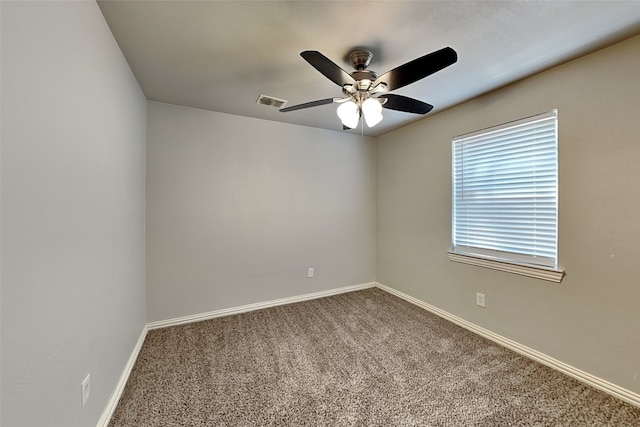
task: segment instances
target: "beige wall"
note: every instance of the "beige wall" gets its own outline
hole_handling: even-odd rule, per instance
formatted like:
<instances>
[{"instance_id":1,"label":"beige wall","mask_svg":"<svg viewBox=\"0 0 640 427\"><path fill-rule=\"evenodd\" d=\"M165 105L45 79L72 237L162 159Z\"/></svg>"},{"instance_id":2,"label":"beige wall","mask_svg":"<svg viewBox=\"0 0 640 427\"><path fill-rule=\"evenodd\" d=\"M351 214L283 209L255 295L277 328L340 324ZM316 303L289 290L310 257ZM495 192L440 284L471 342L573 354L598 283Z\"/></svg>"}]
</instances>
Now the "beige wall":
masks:
<instances>
[{"instance_id":1,"label":"beige wall","mask_svg":"<svg viewBox=\"0 0 640 427\"><path fill-rule=\"evenodd\" d=\"M640 38L636 37L473 100L378 138L377 177L377 280L485 328L635 392L640 391L640 171ZM447 254L451 241L451 138L456 135L553 109L559 109L559 260L567 274L561 285L448 261ZM486 293L486 309L475 306L475 292Z\"/></svg>"},{"instance_id":2,"label":"beige wall","mask_svg":"<svg viewBox=\"0 0 640 427\"><path fill-rule=\"evenodd\" d=\"M1 2L2 11L2 224L2 309L1 424L6 427L78 427L95 425L108 401L145 324L144 225L144 197L146 101L95 2ZM91 394L86 406L82 407L80 383L91 373Z\"/></svg>"},{"instance_id":3,"label":"beige wall","mask_svg":"<svg viewBox=\"0 0 640 427\"><path fill-rule=\"evenodd\" d=\"M148 103L147 179L147 280L148 321L156 321L375 281L375 143L370 139L350 134L272 122L153 102ZM307 267L315 267L315 278L307 278Z\"/></svg>"}]
</instances>

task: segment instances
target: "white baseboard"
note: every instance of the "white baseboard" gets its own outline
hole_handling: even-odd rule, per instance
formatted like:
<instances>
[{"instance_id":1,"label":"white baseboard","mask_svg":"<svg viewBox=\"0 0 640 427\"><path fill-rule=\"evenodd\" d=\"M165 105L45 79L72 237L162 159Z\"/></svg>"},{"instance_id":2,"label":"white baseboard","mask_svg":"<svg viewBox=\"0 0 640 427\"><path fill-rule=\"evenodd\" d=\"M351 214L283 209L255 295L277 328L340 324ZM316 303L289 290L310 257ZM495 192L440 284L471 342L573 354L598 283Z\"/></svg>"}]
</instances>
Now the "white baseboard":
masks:
<instances>
[{"instance_id":1,"label":"white baseboard","mask_svg":"<svg viewBox=\"0 0 640 427\"><path fill-rule=\"evenodd\" d=\"M411 296L382 284L376 282L376 287L401 298L434 314L485 338L486 338L520 354L552 368L588 385L605 392L611 395L640 408L640 394L628 390L567 364L545 354L483 328Z\"/></svg>"},{"instance_id":2,"label":"white baseboard","mask_svg":"<svg viewBox=\"0 0 640 427\"><path fill-rule=\"evenodd\" d=\"M243 313L276 306L298 302L316 299L339 294L375 287L377 282L370 282L361 284L344 287L296 296L251 304L197 314L160 321L151 322L146 325L149 330L196 322L215 318L225 316Z\"/></svg>"},{"instance_id":3,"label":"white baseboard","mask_svg":"<svg viewBox=\"0 0 640 427\"><path fill-rule=\"evenodd\" d=\"M131 372L134 366L147 334L148 329L146 325L142 328L142 331L126 364L122 374L97 424L97 427L107 427L122 395Z\"/></svg>"}]
</instances>

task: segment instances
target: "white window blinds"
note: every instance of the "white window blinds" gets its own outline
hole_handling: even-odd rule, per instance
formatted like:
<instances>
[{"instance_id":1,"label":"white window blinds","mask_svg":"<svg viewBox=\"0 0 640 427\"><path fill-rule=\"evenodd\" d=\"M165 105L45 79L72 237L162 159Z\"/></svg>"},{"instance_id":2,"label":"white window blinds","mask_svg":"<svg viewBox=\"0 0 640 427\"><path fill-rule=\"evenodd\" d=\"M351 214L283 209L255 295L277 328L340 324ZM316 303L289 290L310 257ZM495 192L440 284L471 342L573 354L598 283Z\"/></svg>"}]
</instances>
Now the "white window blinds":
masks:
<instances>
[{"instance_id":1,"label":"white window blinds","mask_svg":"<svg viewBox=\"0 0 640 427\"><path fill-rule=\"evenodd\" d=\"M557 227L558 207L557 109L550 112L453 138L453 225L452 230L453 252L482 256L502 260L546 266L557 268Z\"/></svg>"}]
</instances>

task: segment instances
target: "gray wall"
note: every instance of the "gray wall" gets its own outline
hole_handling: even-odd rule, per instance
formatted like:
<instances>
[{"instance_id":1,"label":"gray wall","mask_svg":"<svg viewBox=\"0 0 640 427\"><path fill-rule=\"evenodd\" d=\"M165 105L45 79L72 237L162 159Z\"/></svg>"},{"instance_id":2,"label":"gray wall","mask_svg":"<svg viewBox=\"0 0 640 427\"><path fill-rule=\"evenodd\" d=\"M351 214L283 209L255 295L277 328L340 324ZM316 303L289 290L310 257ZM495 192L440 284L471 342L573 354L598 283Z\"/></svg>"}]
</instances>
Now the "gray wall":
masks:
<instances>
[{"instance_id":1,"label":"gray wall","mask_svg":"<svg viewBox=\"0 0 640 427\"><path fill-rule=\"evenodd\" d=\"M640 36L470 101L378 139L377 243L378 250L377 279L381 282L474 323L635 392L640 392L640 268L640 201L638 190L640 186ZM559 109L559 261L568 273L561 285L448 261L447 254L451 241L451 138L456 135L553 109ZM475 292L486 293L486 309L475 305Z\"/></svg>"},{"instance_id":2,"label":"gray wall","mask_svg":"<svg viewBox=\"0 0 640 427\"><path fill-rule=\"evenodd\" d=\"M146 100L94 2L2 2L2 195L2 336L2 427L68 427L96 425L145 324L144 257L144 183ZM80 383L91 372L91 395L86 407L81 405Z\"/></svg>"},{"instance_id":3,"label":"gray wall","mask_svg":"<svg viewBox=\"0 0 640 427\"><path fill-rule=\"evenodd\" d=\"M148 321L155 321L363 283L375 280L375 144L371 139L349 134L272 122L153 102L148 103L147 188L147 285ZM315 267L315 278L307 279L307 267Z\"/></svg>"}]
</instances>

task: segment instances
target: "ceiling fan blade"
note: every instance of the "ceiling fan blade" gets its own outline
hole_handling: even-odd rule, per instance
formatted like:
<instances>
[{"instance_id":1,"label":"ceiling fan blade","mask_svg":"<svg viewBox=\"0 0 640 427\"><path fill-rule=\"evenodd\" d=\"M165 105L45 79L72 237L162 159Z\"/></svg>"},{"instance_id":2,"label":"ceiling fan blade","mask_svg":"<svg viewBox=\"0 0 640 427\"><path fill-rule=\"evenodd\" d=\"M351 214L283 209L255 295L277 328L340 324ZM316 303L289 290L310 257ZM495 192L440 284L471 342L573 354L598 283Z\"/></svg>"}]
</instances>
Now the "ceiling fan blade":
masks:
<instances>
[{"instance_id":1,"label":"ceiling fan blade","mask_svg":"<svg viewBox=\"0 0 640 427\"><path fill-rule=\"evenodd\" d=\"M300 55L311 65L326 77L341 87L347 84L355 84L356 80L344 70L337 65L318 51L303 51Z\"/></svg>"},{"instance_id":2,"label":"ceiling fan blade","mask_svg":"<svg viewBox=\"0 0 640 427\"><path fill-rule=\"evenodd\" d=\"M434 108L433 105L411 98L400 95L392 94L385 94L378 99L384 99L388 100L381 106L388 109L417 114L425 114L429 112Z\"/></svg>"},{"instance_id":3,"label":"ceiling fan blade","mask_svg":"<svg viewBox=\"0 0 640 427\"><path fill-rule=\"evenodd\" d=\"M441 70L457 61L457 53L451 47L446 47L437 51L433 52L404 64L388 72L377 78L373 84L374 88L378 84L383 82L387 85L387 89L391 91L405 86Z\"/></svg>"},{"instance_id":4,"label":"ceiling fan blade","mask_svg":"<svg viewBox=\"0 0 640 427\"><path fill-rule=\"evenodd\" d=\"M283 108L278 111L282 112L288 112L308 108L329 104L335 102L335 98L328 98L326 99L318 100L305 103L291 106Z\"/></svg>"}]
</instances>

